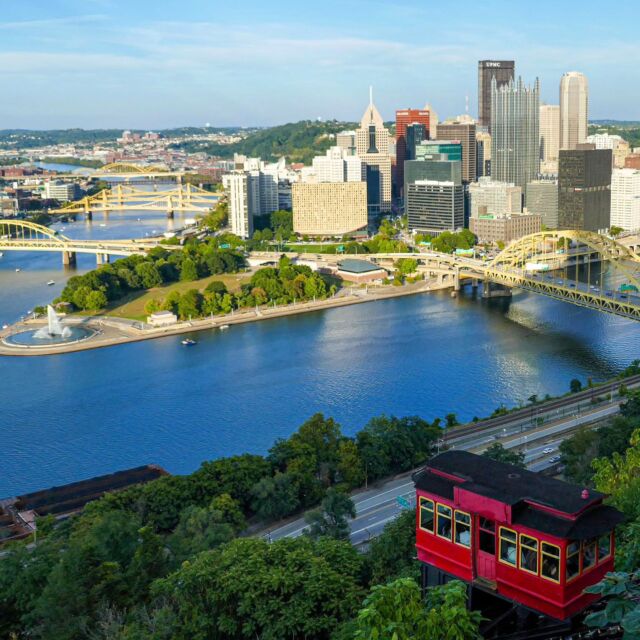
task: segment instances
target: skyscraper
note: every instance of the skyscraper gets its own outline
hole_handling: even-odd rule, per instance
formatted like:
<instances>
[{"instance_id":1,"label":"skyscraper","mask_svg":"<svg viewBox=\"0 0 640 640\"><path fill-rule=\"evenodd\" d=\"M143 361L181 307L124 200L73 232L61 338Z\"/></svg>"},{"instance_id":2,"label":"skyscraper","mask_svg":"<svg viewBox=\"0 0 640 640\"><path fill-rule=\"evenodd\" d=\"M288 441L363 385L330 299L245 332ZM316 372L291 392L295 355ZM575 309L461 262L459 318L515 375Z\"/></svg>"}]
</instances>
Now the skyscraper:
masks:
<instances>
[{"instance_id":1,"label":"skyscraper","mask_svg":"<svg viewBox=\"0 0 640 640\"><path fill-rule=\"evenodd\" d=\"M476 174L478 178L485 176L490 176L491 172L491 136L488 132L480 131L476 131Z\"/></svg>"},{"instance_id":2,"label":"skyscraper","mask_svg":"<svg viewBox=\"0 0 640 640\"><path fill-rule=\"evenodd\" d=\"M514 79L515 71L515 61L504 61L484 60L478 62L478 118L479 124L483 127L488 127L491 132L491 87L493 79L495 79L498 87L507 85Z\"/></svg>"},{"instance_id":3,"label":"skyscraper","mask_svg":"<svg viewBox=\"0 0 640 640\"><path fill-rule=\"evenodd\" d=\"M540 158L543 165L542 173L557 173L557 166L559 146L560 109L559 105L554 105L542 104L540 108Z\"/></svg>"},{"instance_id":4,"label":"skyscraper","mask_svg":"<svg viewBox=\"0 0 640 640\"><path fill-rule=\"evenodd\" d=\"M414 123L424 125L426 132L426 137L429 138L429 123L430 125L429 111L421 109L405 109L396 111L396 171L398 191L402 189L404 178L404 161L412 158L407 158L407 127Z\"/></svg>"},{"instance_id":5,"label":"skyscraper","mask_svg":"<svg viewBox=\"0 0 640 640\"><path fill-rule=\"evenodd\" d=\"M468 183L476 180L477 155L476 142L476 125L462 122L458 120L446 121L438 126L438 138L445 140L459 140L462 145L462 178L463 182Z\"/></svg>"},{"instance_id":6,"label":"skyscraper","mask_svg":"<svg viewBox=\"0 0 640 640\"><path fill-rule=\"evenodd\" d=\"M428 129L423 124L417 123L412 123L406 127L406 153L405 160L412 160L416 158L416 149L422 142L428 139Z\"/></svg>"},{"instance_id":7,"label":"skyscraper","mask_svg":"<svg viewBox=\"0 0 640 640\"><path fill-rule=\"evenodd\" d=\"M612 227L617 226L627 230L636 230L640 229L640 171L628 168L618 169L613 171L611 189L611 216L610 223Z\"/></svg>"},{"instance_id":8,"label":"skyscraper","mask_svg":"<svg viewBox=\"0 0 640 640\"><path fill-rule=\"evenodd\" d=\"M587 79L581 72L568 72L562 76L560 84L560 149L576 149L577 145L585 142L587 135L588 111L588 84Z\"/></svg>"},{"instance_id":9,"label":"skyscraper","mask_svg":"<svg viewBox=\"0 0 640 640\"><path fill-rule=\"evenodd\" d=\"M524 191L528 182L536 178L539 172L540 163L539 152L539 82L537 78L533 87L526 87L520 77L518 82L512 81L507 85L498 87L495 78L492 83L491 116L492 141L491 162L491 175L494 180L511 183L520 186Z\"/></svg>"},{"instance_id":10,"label":"skyscraper","mask_svg":"<svg viewBox=\"0 0 640 640\"><path fill-rule=\"evenodd\" d=\"M591 145L581 145L577 150L559 150L559 171L558 228L597 231L609 228L610 224L611 192L612 162L612 151L608 149L597 150Z\"/></svg>"},{"instance_id":11,"label":"skyscraper","mask_svg":"<svg viewBox=\"0 0 640 640\"><path fill-rule=\"evenodd\" d=\"M364 173L367 184L367 196L370 216L374 216L391 210L392 197L391 182L391 159L389 153L389 132L384 126L383 119L373 103L372 93L370 89L370 102L362 117L360 125L356 132L356 152L364 164Z\"/></svg>"}]
</instances>

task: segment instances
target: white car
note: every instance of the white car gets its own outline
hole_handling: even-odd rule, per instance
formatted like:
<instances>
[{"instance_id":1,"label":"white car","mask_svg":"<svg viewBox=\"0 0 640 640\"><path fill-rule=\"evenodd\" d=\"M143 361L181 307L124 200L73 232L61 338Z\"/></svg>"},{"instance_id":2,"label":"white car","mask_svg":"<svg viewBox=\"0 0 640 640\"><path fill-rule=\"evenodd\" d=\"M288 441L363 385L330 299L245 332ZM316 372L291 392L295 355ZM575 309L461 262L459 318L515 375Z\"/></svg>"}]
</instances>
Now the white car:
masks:
<instances>
[{"instance_id":1,"label":"white car","mask_svg":"<svg viewBox=\"0 0 640 640\"><path fill-rule=\"evenodd\" d=\"M555 463L560 461L561 457L562 456L556 455L558 456L554 456L551 458L549 460L550 463Z\"/></svg>"},{"instance_id":2,"label":"white car","mask_svg":"<svg viewBox=\"0 0 640 640\"><path fill-rule=\"evenodd\" d=\"M554 448L550 447L546 447L543 451L544 454L549 454L553 452L554 450Z\"/></svg>"}]
</instances>

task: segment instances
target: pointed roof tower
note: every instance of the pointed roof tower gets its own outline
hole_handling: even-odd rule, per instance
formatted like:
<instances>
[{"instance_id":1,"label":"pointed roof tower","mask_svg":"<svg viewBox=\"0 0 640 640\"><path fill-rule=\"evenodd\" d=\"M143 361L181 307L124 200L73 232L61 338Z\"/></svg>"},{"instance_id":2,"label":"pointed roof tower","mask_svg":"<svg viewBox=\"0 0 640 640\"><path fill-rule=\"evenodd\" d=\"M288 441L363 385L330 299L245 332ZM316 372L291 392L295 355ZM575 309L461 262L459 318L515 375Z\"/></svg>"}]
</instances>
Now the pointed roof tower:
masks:
<instances>
[{"instance_id":1,"label":"pointed roof tower","mask_svg":"<svg viewBox=\"0 0 640 640\"><path fill-rule=\"evenodd\" d=\"M361 128L366 128L373 125L377 128L384 128L384 122L379 112L373 103L373 89L370 85L369 90L369 98L370 96L369 104L363 115L360 125Z\"/></svg>"}]
</instances>

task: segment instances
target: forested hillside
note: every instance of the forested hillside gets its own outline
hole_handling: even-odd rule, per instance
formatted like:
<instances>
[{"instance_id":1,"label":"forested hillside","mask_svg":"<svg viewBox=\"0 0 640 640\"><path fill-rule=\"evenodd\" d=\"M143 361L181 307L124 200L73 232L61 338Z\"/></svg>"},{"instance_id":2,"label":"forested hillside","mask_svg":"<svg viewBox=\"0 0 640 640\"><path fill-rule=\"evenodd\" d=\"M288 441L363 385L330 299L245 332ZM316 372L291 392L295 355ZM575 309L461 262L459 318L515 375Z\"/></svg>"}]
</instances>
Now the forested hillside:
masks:
<instances>
[{"instance_id":1,"label":"forested hillside","mask_svg":"<svg viewBox=\"0 0 640 640\"><path fill-rule=\"evenodd\" d=\"M282 156L286 157L289 162L302 162L309 164L315 155L321 154L335 142L335 134L347 129L352 129L356 127L356 123L346 123L333 120L328 122L306 121L281 125L257 131L239 142L227 145L215 143L188 141L174 145L190 152L203 151L211 155L227 158L233 157L234 153L243 154L252 157L259 157L265 160L275 160Z\"/></svg>"}]
</instances>

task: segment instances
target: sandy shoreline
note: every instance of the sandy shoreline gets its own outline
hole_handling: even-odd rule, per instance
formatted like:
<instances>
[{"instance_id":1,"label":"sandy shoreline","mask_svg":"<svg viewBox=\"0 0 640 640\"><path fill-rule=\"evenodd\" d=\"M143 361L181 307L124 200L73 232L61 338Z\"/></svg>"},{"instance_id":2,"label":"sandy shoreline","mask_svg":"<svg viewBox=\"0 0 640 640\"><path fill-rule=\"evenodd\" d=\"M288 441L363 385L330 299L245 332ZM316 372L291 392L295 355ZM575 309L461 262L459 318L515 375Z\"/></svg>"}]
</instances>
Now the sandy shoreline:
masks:
<instances>
[{"instance_id":1,"label":"sandy shoreline","mask_svg":"<svg viewBox=\"0 0 640 640\"><path fill-rule=\"evenodd\" d=\"M421 282L416 284L399 287L388 286L388 290L366 293L362 291L315 302L298 303L284 307L273 307L240 311L222 316L178 323L168 327L153 329L142 329L135 327L133 322L126 321L108 316L76 317L69 319L75 324L81 324L95 330L98 334L85 341L58 346L44 347L16 347L5 344L2 340L13 333L27 329L33 329L44 325L43 320L29 321L13 325L6 330L0 332L0 356L35 356L58 355L177 335L199 331L215 329L225 325L230 326L353 305L447 289L452 286Z\"/></svg>"}]
</instances>

